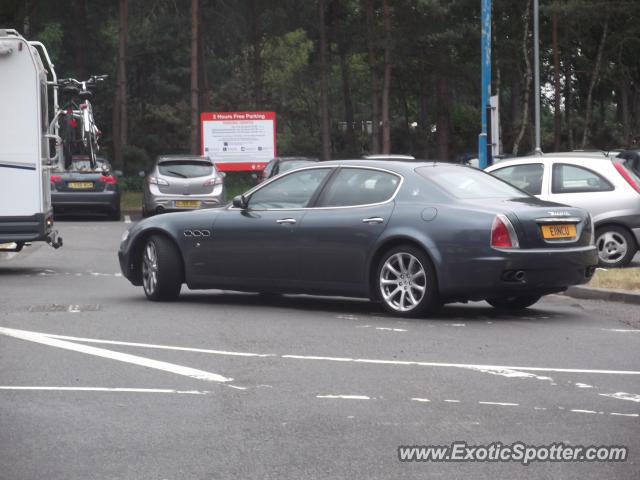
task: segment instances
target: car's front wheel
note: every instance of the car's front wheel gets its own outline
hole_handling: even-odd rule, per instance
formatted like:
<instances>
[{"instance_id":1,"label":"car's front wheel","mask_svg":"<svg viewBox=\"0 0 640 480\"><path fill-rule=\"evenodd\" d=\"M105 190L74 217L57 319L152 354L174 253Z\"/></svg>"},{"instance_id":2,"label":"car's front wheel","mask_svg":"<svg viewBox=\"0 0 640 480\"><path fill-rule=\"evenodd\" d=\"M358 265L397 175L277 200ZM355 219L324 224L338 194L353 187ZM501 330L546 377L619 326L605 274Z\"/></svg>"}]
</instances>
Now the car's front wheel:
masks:
<instances>
[{"instance_id":1,"label":"car's front wheel","mask_svg":"<svg viewBox=\"0 0 640 480\"><path fill-rule=\"evenodd\" d=\"M153 235L146 241L142 255L142 271L143 289L148 299L155 301L171 301L176 299L179 295L182 283L183 274L182 267L182 260L179 252L171 240L163 236L157 235Z\"/></svg>"},{"instance_id":2,"label":"car's front wheel","mask_svg":"<svg viewBox=\"0 0 640 480\"><path fill-rule=\"evenodd\" d=\"M541 296L515 296L511 297L505 297L489 299L485 301L495 308L505 310L520 310L525 309L531 306L536 303L540 300Z\"/></svg>"},{"instance_id":3,"label":"car's front wheel","mask_svg":"<svg viewBox=\"0 0 640 480\"><path fill-rule=\"evenodd\" d=\"M378 266L376 279L378 294L385 309L393 314L401 316L418 316L432 312L440 306L436 274L430 259L421 249L410 245L394 247L383 255Z\"/></svg>"},{"instance_id":4,"label":"car's front wheel","mask_svg":"<svg viewBox=\"0 0 640 480\"><path fill-rule=\"evenodd\" d=\"M605 226L596 230L596 245L598 252L600 267L623 267L629 264L633 258L637 250L635 241L631 235L626 229L616 226Z\"/></svg>"}]
</instances>

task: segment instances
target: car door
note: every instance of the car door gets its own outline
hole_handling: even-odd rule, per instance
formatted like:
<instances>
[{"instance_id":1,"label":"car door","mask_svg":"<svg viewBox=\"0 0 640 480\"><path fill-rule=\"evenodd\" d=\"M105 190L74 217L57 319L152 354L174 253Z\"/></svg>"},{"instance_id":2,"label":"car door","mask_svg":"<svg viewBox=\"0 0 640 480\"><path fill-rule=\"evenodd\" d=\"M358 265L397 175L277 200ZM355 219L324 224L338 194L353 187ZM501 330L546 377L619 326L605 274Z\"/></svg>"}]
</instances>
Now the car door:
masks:
<instances>
[{"instance_id":1,"label":"car door","mask_svg":"<svg viewBox=\"0 0 640 480\"><path fill-rule=\"evenodd\" d=\"M247 209L230 207L222 211L215 219L203 264L199 266L200 276L208 284L225 288L239 287L243 289L262 288L286 288L297 283L299 268L299 235L298 230L307 206L332 169L325 167L298 171L266 183L250 194L247 201Z\"/></svg>"},{"instance_id":2,"label":"car door","mask_svg":"<svg viewBox=\"0 0 640 480\"><path fill-rule=\"evenodd\" d=\"M342 167L332 177L324 188L314 207L307 211L299 228L301 281L312 288L349 293L362 293L366 287L365 282L367 262L373 245L387 225L394 207L393 199L402 181L401 177L394 173L379 169L359 167Z\"/></svg>"},{"instance_id":3,"label":"car door","mask_svg":"<svg viewBox=\"0 0 640 480\"><path fill-rule=\"evenodd\" d=\"M591 213L597 222L598 215L610 209L610 192L614 190L614 186L602 175L584 166L560 162L554 162L551 168L551 179L548 194L542 199L583 208Z\"/></svg>"}]
</instances>

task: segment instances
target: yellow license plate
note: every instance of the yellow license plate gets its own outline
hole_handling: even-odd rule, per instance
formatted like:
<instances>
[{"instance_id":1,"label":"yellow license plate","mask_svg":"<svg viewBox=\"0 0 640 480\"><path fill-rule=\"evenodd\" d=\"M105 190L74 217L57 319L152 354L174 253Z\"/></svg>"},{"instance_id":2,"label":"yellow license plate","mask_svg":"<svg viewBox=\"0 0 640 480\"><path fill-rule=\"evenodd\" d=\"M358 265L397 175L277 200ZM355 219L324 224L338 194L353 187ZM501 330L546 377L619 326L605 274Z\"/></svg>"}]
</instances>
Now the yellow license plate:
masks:
<instances>
[{"instance_id":1,"label":"yellow license plate","mask_svg":"<svg viewBox=\"0 0 640 480\"><path fill-rule=\"evenodd\" d=\"M542 228L543 237L546 239L560 239L573 238L577 236L576 226L572 224L559 224L557 225L544 225L540 228Z\"/></svg>"},{"instance_id":2,"label":"yellow license plate","mask_svg":"<svg viewBox=\"0 0 640 480\"><path fill-rule=\"evenodd\" d=\"M177 207L198 208L200 205L200 201L184 200L177 200L179 201L175 201L175 206Z\"/></svg>"},{"instance_id":3,"label":"yellow license plate","mask_svg":"<svg viewBox=\"0 0 640 480\"><path fill-rule=\"evenodd\" d=\"M94 185L93 184L92 182L69 182L67 186L71 189L92 189Z\"/></svg>"}]
</instances>

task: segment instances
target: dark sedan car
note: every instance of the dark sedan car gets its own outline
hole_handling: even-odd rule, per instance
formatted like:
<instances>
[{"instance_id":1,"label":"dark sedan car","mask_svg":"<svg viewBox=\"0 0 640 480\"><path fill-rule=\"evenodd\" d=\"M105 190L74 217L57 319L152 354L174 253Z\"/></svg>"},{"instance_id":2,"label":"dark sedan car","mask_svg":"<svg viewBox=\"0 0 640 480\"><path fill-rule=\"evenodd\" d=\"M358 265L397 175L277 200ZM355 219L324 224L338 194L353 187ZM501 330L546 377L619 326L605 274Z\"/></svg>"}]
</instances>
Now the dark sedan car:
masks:
<instances>
[{"instance_id":1,"label":"dark sedan car","mask_svg":"<svg viewBox=\"0 0 640 480\"><path fill-rule=\"evenodd\" d=\"M51 200L55 213L74 211L106 213L110 219L119 220L121 215L120 204L120 192L116 178L107 159L103 157L96 157L95 165L92 166L88 156L73 156L70 166L67 170L54 170L51 175Z\"/></svg>"},{"instance_id":2,"label":"dark sedan car","mask_svg":"<svg viewBox=\"0 0 640 480\"><path fill-rule=\"evenodd\" d=\"M157 217L140 222L124 234L119 253L122 272L134 285L142 285L149 300L171 300L178 297L183 282L191 289L217 288L246 291L355 296L380 301L389 312L402 315L426 314L444 303L484 299L497 308L526 308L543 296L589 280L597 263L591 219L585 210L542 201L477 169L451 164L354 160L326 162L292 171L257 186L224 208Z\"/></svg>"}]
</instances>

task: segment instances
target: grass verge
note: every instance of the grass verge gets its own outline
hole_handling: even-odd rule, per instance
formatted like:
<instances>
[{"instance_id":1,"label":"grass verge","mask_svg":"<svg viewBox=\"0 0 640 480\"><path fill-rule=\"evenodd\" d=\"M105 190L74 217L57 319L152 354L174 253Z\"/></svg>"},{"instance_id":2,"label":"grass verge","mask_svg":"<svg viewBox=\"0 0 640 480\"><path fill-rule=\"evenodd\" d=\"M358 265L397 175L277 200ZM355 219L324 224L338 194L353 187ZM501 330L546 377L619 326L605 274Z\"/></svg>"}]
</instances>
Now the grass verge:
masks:
<instances>
[{"instance_id":1,"label":"grass verge","mask_svg":"<svg viewBox=\"0 0 640 480\"><path fill-rule=\"evenodd\" d=\"M598 288L604 288L626 290L636 291L640 292L640 268L635 267L633 268L606 269L598 269L593 278L587 286Z\"/></svg>"}]
</instances>

